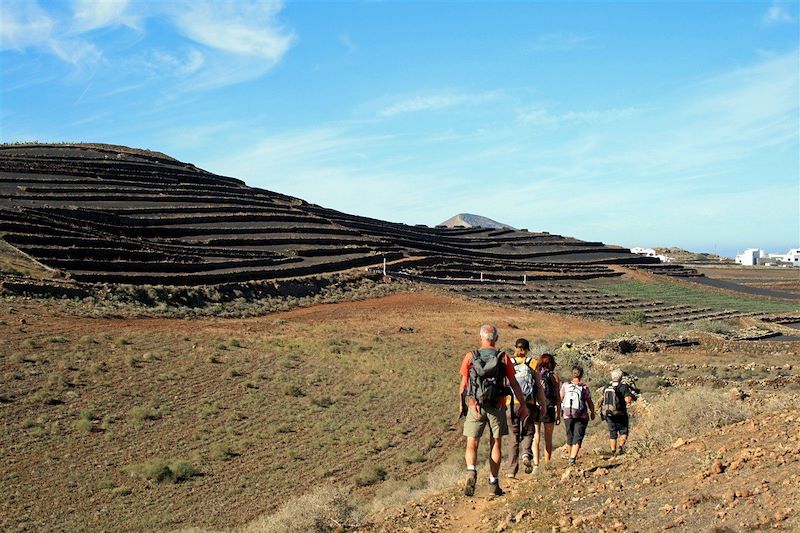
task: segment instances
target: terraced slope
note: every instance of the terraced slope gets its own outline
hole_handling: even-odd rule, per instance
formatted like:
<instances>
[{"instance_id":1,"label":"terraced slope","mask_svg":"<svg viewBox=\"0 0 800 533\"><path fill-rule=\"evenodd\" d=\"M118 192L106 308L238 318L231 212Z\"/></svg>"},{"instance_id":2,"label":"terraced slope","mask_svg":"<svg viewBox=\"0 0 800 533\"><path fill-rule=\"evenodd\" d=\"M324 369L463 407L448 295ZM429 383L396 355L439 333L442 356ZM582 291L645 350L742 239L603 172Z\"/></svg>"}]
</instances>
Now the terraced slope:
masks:
<instances>
[{"instance_id":1,"label":"terraced slope","mask_svg":"<svg viewBox=\"0 0 800 533\"><path fill-rule=\"evenodd\" d=\"M615 319L624 318L632 313L641 313L643 319L650 324L664 324L704 320L717 320L758 314L734 309L724 309L677 304L658 300L648 300L605 293L590 287L583 287L576 284L552 282L542 282L522 286L503 284L470 284L449 286L449 290L466 297L514 307L594 318L607 319Z\"/></svg>"},{"instance_id":2,"label":"terraced slope","mask_svg":"<svg viewBox=\"0 0 800 533\"><path fill-rule=\"evenodd\" d=\"M4 241L44 265L63 272L78 282L193 286L257 280L269 280L342 271L391 261L393 269L431 281L450 278L474 279L482 274L504 279L580 279L616 275L606 265L652 262L623 249L551 234L489 228L450 229L412 226L345 214L278 193L247 186L242 180L215 175L159 153L107 145L33 145L0 146L0 233Z\"/></svg>"}]
</instances>

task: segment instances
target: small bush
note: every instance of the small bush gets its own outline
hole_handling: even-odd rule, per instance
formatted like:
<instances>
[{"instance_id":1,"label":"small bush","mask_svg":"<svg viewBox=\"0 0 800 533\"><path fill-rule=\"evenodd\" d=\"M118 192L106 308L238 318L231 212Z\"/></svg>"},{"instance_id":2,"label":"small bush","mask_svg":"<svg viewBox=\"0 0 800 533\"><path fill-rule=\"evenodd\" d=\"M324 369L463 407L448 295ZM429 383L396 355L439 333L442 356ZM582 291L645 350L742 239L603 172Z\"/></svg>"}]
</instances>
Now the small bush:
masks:
<instances>
[{"instance_id":1,"label":"small bush","mask_svg":"<svg viewBox=\"0 0 800 533\"><path fill-rule=\"evenodd\" d=\"M360 487L363 487L375 484L386 479L388 473L381 467L374 464L368 464L363 467L354 478L356 485Z\"/></svg>"},{"instance_id":2,"label":"small bush","mask_svg":"<svg viewBox=\"0 0 800 533\"><path fill-rule=\"evenodd\" d=\"M132 341L124 337L119 337L114 340L114 344L118 345L119 346L131 345Z\"/></svg>"},{"instance_id":3,"label":"small bush","mask_svg":"<svg viewBox=\"0 0 800 533\"><path fill-rule=\"evenodd\" d=\"M68 342L67 338L63 336L54 336L47 339L47 342L55 344L63 344Z\"/></svg>"},{"instance_id":4,"label":"small bush","mask_svg":"<svg viewBox=\"0 0 800 533\"><path fill-rule=\"evenodd\" d=\"M217 443L211 446L210 454L212 459L225 461L229 460L237 455L232 449L229 445L221 443Z\"/></svg>"},{"instance_id":5,"label":"small bush","mask_svg":"<svg viewBox=\"0 0 800 533\"><path fill-rule=\"evenodd\" d=\"M284 389L285 394L288 396L297 397L301 397L306 396L304 392L299 386L295 385L287 385Z\"/></svg>"},{"instance_id":6,"label":"small bush","mask_svg":"<svg viewBox=\"0 0 800 533\"><path fill-rule=\"evenodd\" d=\"M138 367L138 360L136 356L132 354L130 354L125 357L125 363L128 367L133 368L134 368Z\"/></svg>"},{"instance_id":7,"label":"small bush","mask_svg":"<svg viewBox=\"0 0 800 533\"><path fill-rule=\"evenodd\" d=\"M228 345L231 347L241 347L241 342L239 339L233 338L229 340Z\"/></svg>"},{"instance_id":8,"label":"small bush","mask_svg":"<svg viewBox=\"0 0 800 533\"><path fill-rule=\"evenodd\" d=\"M327 533L338 531L352 530L365 525L365 516L349 493L341 488L327 487L321 487L308 494L290 500L275 514L258 519L244 528L243 533L281 532L290 533Z\"/></svg>"},{"instance_id":9,"label":"small bush","mask_svg":"<svg viewBox=\"0 0 800 533\"><path fill-rule=\"evenodd\" d=\"M81 418L74 423L76 429L81 433L88 434L92 432L94 428L93 421Z\"/></svg>"},{"instance_id":10,"label":"small bush","mask_svg":"<svg viewBox=\"0 0 800 533\"><path fill-rule=\"evenodd\" d=\"M243 374L239 369L235 368L229 368L227 372L228 377L233 378L242 376Z\"/></svg>"},{"instance_id":11,"label":"small bush","mask_svg":"<svg viewBox=\"0 0 800 533\"><path fill-rule=\"evenodd\" d=\"M620 321L624 324L631 324L635 325L642 326L647 322L647 318L646 314L642 311L629 311L624 313L619 317Z\"/></svg>"},{"instance_id":12,"label":"small bush","mask_svg":"<svg viewBox=\"0 0 800 533\"><path fill-rule=\"evenodd\" d=\"M155 420L159 418L159 413L152 408L148 406L137 406L130 409L128 413L128 418L132 421L138 423L142 423L149 420Z\"/></svg>"},{"instance_id":13,"label":"small bush","mask_svg":"<svg viewBox=\"0 0 800 533\"><path fill-rule=\"evenodd\" d=\"M154 481L158 483L179 483L199 474L199 473L187 460L181 460L167 461L158 459L154 459L143 463L130 465L124 469L132 476Z\"/></svg>"},{"instance_id":14,"label":"small bush","mask_svg":"<svg viewBox=\"0 0 800 533\"><path fill-rule=\"evenodd\" d=\"M319 398L314 398L311 400L312 404L322 408L328 408L334 404L334 400L327 396Z\"/></svg>"},{"instance_id":15,"label":"small bush","mask_svg":"<svg viewBox=\"0 0 800 533\"><path fill-rule=\"evenodd\" d=\"M90 421L90 422L98 419L98 417L91 411L87 409L80 409L79 414L80 419L82 419Z\"/></svg>"},{"instance_id":16,"label":"small bush","mask_svg":"<svg viewBox=\"0 0 800 533\"><path fill-rule=\"evenodd\" d=\"M719 320L706 320L693 323L694 330L695 329L706 332L724 335L732 333L733 329L733 326L726 322Z\"/></svg>"}]
</instances>

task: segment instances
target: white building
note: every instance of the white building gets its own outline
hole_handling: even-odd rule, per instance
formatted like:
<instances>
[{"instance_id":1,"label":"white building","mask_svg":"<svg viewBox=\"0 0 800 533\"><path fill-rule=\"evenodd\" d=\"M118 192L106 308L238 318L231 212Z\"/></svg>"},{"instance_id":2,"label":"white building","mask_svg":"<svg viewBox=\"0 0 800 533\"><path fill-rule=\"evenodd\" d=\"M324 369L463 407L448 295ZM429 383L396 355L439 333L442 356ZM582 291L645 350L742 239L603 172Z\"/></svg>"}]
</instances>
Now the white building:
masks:
<instances>
[{"instance_id":1,"label":"white building","mask_svg":"<svg viewBox=\"0 0 800 533\"><path fill-rule=\"evenodd\" d=\"M737 254L735 258L735 262L739 264L746 266L753 266L758 264L758 258L764 256L764 251L757 248L750 248L739 254Z\"/></svg>"},{"instance_id":2,"label":"white building","mask_svg":"<svg viewBox=\"0 0 800 533\"><path fill-rule=\"evenodd\" d=\"M642 255L648 257L654 257L658 258L661 262L666 263L673 262L673 258L663 255L657 254L655 250L651 248L634 247L630 249L631 253Z\"/></svg>"},{"instance_id":3,"label":"white building","mask_svg":"<svg viewBox=\"0 0 800 533\"><path fill-rule=\"evenodd\" d=\"M635 247L630 249L631 253L642 255L649 257L656 257L657 255L654 249L648 248Z\"/></svg>"},{"instance_id":4,"label":"white building","mask_svg":"<svg viewBox=\"0 0 800 533\"><path fill-rule=\"evenodd\" d=\"M785 263L787 263L792 266L796 266L800 267L800 248L794 248L796 249L791 249L785 254L769 254L769 258Z\"/></svg>"}]
</instances>

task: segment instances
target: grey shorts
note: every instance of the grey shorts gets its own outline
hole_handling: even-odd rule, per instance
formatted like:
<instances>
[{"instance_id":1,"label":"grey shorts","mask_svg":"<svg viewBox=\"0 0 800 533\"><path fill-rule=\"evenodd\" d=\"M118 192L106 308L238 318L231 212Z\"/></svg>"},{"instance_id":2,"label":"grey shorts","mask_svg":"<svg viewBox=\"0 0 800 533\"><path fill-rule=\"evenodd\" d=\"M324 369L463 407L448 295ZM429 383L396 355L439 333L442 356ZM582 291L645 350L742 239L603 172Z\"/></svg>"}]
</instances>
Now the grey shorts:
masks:
<instances>
[{"instance_id":1,"label":"grey shorts","mask_svg":"<svg viewBox=\"0 0 800 533\"><path fill-rule=\"evenodd\" d=\"M479 413L475 406L470 406L466 415L464 424L463 435L469 437L480 438L487 424L490 426L491 435L495 437L508 435L509 433L506 416L506 407L482 408Z\"/></svg>"}]
</instances>

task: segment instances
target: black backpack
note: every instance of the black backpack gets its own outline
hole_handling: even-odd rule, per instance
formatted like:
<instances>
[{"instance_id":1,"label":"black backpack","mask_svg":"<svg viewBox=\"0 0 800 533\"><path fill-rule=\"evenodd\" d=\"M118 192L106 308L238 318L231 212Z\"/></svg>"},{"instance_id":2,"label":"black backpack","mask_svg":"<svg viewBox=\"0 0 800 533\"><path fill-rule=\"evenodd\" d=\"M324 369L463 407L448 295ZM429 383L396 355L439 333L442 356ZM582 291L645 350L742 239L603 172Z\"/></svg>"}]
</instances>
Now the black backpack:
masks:
<instances>
[{"instance_id":1,"label":"black backpack","mask_svg":"<svg viewBox=\"0 0 800 533\"><path fill-rule=\"evenodd\" d=\"M507 394L508 389L505 385L505 366L503 361L505 357L505 352L497 351L493 354L488 356L481 355L478 350L473 350L472 355L472 364L469 371L469 380L467 392L467 396L472 397L479 407L495 407L502 396Z\"/></svg>"}]
</instances>

